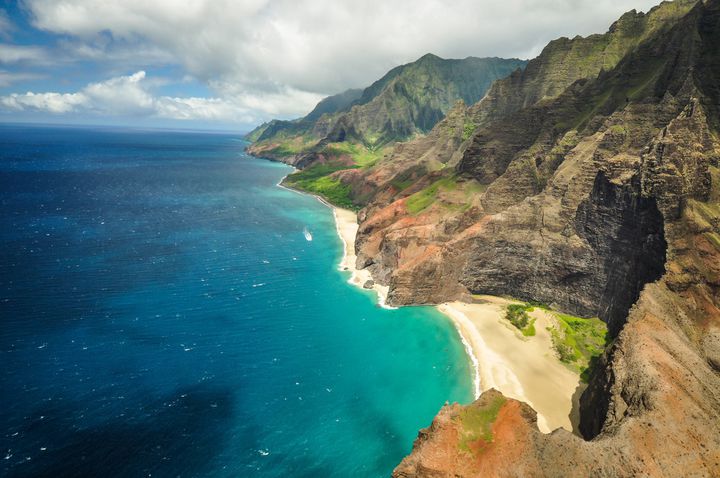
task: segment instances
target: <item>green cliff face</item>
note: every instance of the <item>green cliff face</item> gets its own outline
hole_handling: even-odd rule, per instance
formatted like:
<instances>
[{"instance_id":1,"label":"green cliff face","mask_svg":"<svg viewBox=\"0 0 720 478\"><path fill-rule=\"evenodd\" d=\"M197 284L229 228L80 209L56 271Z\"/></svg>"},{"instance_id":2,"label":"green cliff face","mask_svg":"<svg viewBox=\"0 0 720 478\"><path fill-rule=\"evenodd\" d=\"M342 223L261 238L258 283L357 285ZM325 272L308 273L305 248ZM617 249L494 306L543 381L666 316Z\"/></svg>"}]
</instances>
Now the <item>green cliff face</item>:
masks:
<instances>
[{"instance_id":1,"label":"green cliff face","mask_svg":"<svg viewBox=\"0 0 720 478\"><path fill-rule=\"evenodd\" d=\"M473 104L482 98L493 81L506 76L524 66L524 61L493 58L469 58L462 60L447 60L428 54L413 63L399 67L388 74L375 85L371 86L358 104L339 116L329 134L334 139L349 137L363 144L374 147L396 141L405 140L415 135L427 133L440 121L457 100L462 100L467 104Z\"/></svg>"},{"instance_id":2,"label":"green cliff face","mask_svg":"<svg viewBox=\"0 0 720 478\"><path fill-rule=\"evenodd\" d=\"M327 114L331 115L348 109L359 100L361 100L363 93L363 89L350 89L342 93L328 97L320 101L316 107L307 115L303 119L304 122L312 123L320 119L322 115Z\"/></svg>"},{"instance_id":3,"label":"green cliff face","mask_svg":"<svg viewBox=\"0 0 720 478\"><path fill-rule=\"evenodd\" d=\"M270 140L273 138L290 138L294 136L308 134L313 128L316 122L324 115L331 115L348 109L357 101L361 98L364 90L358 89L349 89L342 93L330 96L320 101L316 106L309 114L302 118L290 121L275 120L262 124L246 135L245 139L253 143L264 140Z\"/></svg>"},{"instance_id":4,"label":"green cliff face","mask_svg":"<svg viewBox=\"0 0 720 478\"><path fill-rule=\"evenodd\" d=\"M634 10L626 13L603 34L597 34L586 37L560 38L549 43L537 58L530 61L525 69L493 84L486 97L471 109L473 118L476 124L482 124L535 104L542 100L552 99L559 95L575 81L585 78L595 78L602 71L608 71L615 67L620 60L646 39L668 29L673 22L685 15L697 0L677 0L672 2L664 2L652 9L647 13L639 13Z\"/></svg>"},{"instance_id":5,"label":"green cliff face","mask_svg":"<svg viewBox=\"0 0 720 478\"><path fill-rule=\"evenodd\" d=\"M333 155L326 148L327 143L352 143L365 153L377 153L389 144L427 133L441 120L457 100L462 100L468 104L476 103L486 92L494 80L504 77L525 66L525 61L515 59L483 58L468 58L461 60L448 60L429 54L412 63L396 67L363 91L353 90L324 99L307 117L291 121L274 120L259 127L246 136L253 144L248 150L251 154L285 161L295 165L303 165L303 160L297 155L318 154Z\"/></svg>"}]
</instances>

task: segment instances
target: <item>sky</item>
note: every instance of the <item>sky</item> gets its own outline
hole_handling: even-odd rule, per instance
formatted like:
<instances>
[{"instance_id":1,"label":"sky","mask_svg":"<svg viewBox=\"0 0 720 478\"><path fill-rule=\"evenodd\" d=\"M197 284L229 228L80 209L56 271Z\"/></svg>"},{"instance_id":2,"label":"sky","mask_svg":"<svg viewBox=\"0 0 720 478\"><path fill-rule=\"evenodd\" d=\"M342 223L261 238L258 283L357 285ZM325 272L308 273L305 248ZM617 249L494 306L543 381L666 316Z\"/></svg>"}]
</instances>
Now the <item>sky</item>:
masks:
<instances>
[{"instance_id":1,"label":"sky","mask_svg":"<svg viewBox=\"0 0 720 478\"><path fill-rule=\"evenodd\" d=\"M483 57L534 58L551 39L604 32L626 10L646 11L660 0L135 0L0 0L0 121L148 126L246 131L271 118L289 119L305 115L323 97L349 89L366 87L393 67L413 61L428 52L447 58Z\"/></svg>"}]
</instances>

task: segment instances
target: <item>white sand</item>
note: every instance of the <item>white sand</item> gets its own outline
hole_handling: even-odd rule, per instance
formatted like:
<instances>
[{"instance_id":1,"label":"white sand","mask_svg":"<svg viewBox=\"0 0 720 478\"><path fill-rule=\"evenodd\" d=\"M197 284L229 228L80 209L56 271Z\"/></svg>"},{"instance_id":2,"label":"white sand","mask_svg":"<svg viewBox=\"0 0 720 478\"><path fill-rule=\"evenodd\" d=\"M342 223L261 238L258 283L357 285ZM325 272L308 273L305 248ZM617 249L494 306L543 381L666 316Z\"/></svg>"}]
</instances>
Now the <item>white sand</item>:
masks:
<instances>
[{"instance_id":1,"label":"white sand","mask_svg":"<svg viewBox=\"0 0 720 478\"><path fill-rule=\"evenodd\" d=\"M537 308L529 314L535 319L536 336L525 337L504 319L505 307L512 302L498 297L481 296L482 303L471 304L456 302L441 304L438 308L452 319L466 342L470 344L478 366L479 384L482 391L495 388L507 396L526 402L538 412L538 428L546 434L559 427L572 431L577 425L577 416L571 416L573 400L577 400L582 389L579 375L566 368L558 359L553 352L550 333L545 329L555 321L550 314Z\"/></svg>"},{"instance_id":2,"label":"white sand","mask_svg":"<svg viewBox=\"0 0 720 478\"><path fill-rule=\"evenodd\" d=\"M574 401L578 398L581 383L578 374L567 369L557 358L552 348L551 337L546 328L552 324L554 319L546 312L538 308L529 314L535 319L536 336L525 337L504 318L506 306L513 302L498 297L482 296L479 303L450 302L439 305L437 309L451 318L459 332L475 370L474 389L476 398L483 391L494 388L507 396L526 402L538 412L538 428L546 434L559 427L572 431L577 425L577 417L570 416ZM344 245L344 254L339 267L352 273L349 283L360 287L373 277L368 270L356 270L355 240L358 228L356 212L331 206L335 219L338 233ZM377 293L379 305L386 307L388 287L375 284L373 288Z\"/></svg>"},{"instance_id":3,"label":"white sand","mask_svg":"<svg viewBox=\"0 0 720 478\"><path fill-rule=\"evenodd\" d=\"M357 270L356 266L355 241L358 229L357 216L355 212L337 207L331 206L335 219L338 234L343 243L344 249L344 254L339 266L340 270L346 270L352 273L349 283L362 288L365 283L369 280L373 280L371 273L366 269ZM375 283L372 289L377 293L379 305L386 308L394 308L386 305L386 300L388 291L388 287Z\"/></svg>"}]
</instances>

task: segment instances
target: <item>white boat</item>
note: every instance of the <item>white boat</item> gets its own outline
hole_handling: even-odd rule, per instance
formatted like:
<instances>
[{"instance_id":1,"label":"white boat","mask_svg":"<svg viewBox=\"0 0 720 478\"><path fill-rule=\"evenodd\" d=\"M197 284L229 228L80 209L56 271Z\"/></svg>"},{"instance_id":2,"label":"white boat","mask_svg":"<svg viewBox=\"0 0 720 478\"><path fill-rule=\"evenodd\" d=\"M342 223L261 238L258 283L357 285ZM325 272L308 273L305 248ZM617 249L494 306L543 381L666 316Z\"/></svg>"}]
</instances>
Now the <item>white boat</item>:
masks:
<instances>
[{"instance_id":1,"label":"white boat","mask_svg":"<svg viewBox=\"0 0 720 478\"><path fill-rule=\"evenodd\" d=\"M310 232L307 228L304 228L303 231L304 236L307 241L312 241L313 239L313 238Z\"/></svg>"}]
</instances>

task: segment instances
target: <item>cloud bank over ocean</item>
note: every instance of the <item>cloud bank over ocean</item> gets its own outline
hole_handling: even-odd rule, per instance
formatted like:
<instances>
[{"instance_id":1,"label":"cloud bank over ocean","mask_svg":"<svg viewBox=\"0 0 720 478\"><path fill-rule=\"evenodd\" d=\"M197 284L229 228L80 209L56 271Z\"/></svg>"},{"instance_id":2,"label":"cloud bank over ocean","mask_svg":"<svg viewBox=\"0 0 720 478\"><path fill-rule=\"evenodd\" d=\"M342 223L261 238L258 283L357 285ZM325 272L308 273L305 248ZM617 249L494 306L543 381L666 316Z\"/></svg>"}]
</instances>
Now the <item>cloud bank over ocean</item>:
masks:
<instances>
[{"instance_id":1,"label":"cloud bank over ocean","mask_svg":"<svg viewBox=\"0 0 720 478\"><path fill-rule=\"evenodd\" d=\"M0 104L5 112L51 116L72 115L78 118L112 116L201 121L251 126L273 117L293 118L308 112L320 98L354 87L364 87L391 68L431 52L444 57L491 56L533 58L549 40L566 34L602 32L613 19L629 8L647 10L655 0L548 0L491 2L431 0L422 2L401 0L389 3L381 1L253 0L246 1L214 0L97 2L93 0L25 0L0 12Z\"/></svg>"}]
</instances>

